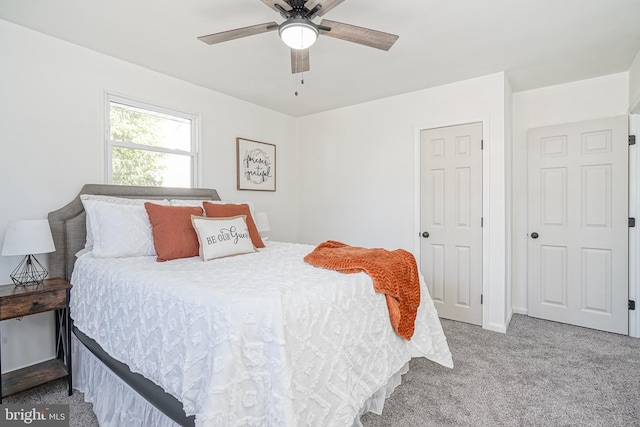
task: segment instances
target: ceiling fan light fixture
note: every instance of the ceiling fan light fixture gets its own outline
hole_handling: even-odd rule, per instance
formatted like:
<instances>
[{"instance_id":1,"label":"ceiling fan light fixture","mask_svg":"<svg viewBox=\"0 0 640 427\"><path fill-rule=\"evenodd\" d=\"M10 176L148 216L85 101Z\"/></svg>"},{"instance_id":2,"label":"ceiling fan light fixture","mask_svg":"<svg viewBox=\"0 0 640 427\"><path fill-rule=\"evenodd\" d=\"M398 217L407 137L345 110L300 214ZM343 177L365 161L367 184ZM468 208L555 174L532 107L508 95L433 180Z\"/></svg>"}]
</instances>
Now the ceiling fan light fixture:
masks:
<instances>
[{"instance_id":1,"label":"ceiling fan light fixture","mask_svg":"<svg viewBox=\"0 0 640 427\"><path fill-rule=\"evenodd\" d=\"M290 18L281 25L279 29L279 34L283 42L292 49L306 49L313 45L318 38L319 32L317 28L313 23L306 19L298 18Z\"/></svg>"}]
</instances>

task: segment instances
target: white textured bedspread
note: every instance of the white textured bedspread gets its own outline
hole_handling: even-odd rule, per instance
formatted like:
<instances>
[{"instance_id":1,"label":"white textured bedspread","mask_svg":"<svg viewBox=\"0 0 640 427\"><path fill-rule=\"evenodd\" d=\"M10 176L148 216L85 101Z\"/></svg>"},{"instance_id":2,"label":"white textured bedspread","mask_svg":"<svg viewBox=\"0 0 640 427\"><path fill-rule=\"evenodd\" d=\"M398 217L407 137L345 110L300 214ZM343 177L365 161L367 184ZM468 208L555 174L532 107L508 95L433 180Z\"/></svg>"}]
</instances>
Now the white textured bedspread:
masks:
<instances>
[{"instance_id":1,"label":"white textured bedspread","mask_svg":"<svg viewBox=\"0 0 640 427\"><path fill-rule=\"evenodd\" d=\"M95 340L111 355L159 385L182 402L187 415L195 414L197 426L350 426L363 403L412 357L425 357L445 366L452 367L452 359L433 303L421 277L422 299L412 340L407 341L397 336L391 327L384 295L375 293L370 277L363 273L343 274L310 266L302 260L314 246L267 241L267 247L255 253L203 262L196 257L159 263L153 257L98 259L88 253L77 260L72 278L71 313L76 327Z\"/></svg>"}]
</instances>

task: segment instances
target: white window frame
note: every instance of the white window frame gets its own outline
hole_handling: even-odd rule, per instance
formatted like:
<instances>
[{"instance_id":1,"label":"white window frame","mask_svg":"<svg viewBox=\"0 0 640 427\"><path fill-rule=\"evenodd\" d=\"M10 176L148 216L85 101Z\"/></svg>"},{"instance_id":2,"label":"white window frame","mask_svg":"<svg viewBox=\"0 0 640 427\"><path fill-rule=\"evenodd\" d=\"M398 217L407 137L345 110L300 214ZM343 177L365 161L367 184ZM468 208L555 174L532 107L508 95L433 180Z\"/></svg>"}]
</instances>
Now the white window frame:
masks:
<instances>
[{"instance_id":1,"label":"white window frame","mask_svg":"<svg viewBox=\"0 0 640 427\"><path fill-rule=\"evenodd\" d=\"M198 166L199 162L198 157L198 139L199 117L196 115L155 105L108 93L105 93L105 136L106 180L108 184L113 184L113 174L112 167L113 163L112 154L114 147L120 147L143 150L153 152L190 156L191 167L190 188L196 188L198 185ZM155 113L182 118L190 121L191 125L191 138L189 151L159 147L123 141L115 141L111 139L110 122L110 109L111 102L142 109Z\"/></svg>"}]
</instances>

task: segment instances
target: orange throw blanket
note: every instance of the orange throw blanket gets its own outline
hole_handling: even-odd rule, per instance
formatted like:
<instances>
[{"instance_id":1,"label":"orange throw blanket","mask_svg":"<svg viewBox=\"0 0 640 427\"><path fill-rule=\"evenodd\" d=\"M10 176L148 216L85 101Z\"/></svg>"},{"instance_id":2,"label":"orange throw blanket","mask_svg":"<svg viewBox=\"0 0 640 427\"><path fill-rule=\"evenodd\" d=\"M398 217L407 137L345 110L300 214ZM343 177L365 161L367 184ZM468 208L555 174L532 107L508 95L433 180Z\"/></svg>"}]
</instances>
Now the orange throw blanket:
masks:
<instances>
[{"instance_id":1,"label":"orange throw blanket","mask_svg":"<svg viewBox=\"0 0 640 427\"><path fill-rule=\"evenodd\" d=\"M385 294L391 323L394 329L399 336L409 340L413 337L415 319L420 300L420 285L418 271L415 259L411 253L401 249L390 251L378 248L370 249L350 246L340 242L329 240L319 245L305 257L304 261L312 265L345 273L351 273L366 272L373 280L374 288L376 292Z\"/></svg>"}]
</instances>

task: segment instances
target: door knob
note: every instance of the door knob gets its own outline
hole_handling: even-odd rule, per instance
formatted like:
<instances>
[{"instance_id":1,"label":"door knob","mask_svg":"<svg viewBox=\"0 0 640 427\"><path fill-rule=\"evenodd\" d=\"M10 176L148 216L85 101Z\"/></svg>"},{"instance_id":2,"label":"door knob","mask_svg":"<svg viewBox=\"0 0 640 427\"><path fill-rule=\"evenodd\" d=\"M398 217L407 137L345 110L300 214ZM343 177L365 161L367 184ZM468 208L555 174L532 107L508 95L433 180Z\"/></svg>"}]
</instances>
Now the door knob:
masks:
<instances>
[{"instance_id":1,"label":"door knob","mask_svg":"<svg viewBox=\"0 0 640 427\"><path fill-rule=\"evenodd\" d=\"M429 233L425 231L425 232L422 233L422 237L424 238L428 238L429 237Z\"/></svg>"},{"instance_id":2,"label":"door knob","mask_svg":"<svg viewBox=\"0 0 640 427\"><path fill-rule=\"evenodd\" d=\"M531 232L531 238L536 239L540 236L539 235L537 232L533 232L532 234Z\"/></svg>"}]
</instances>

